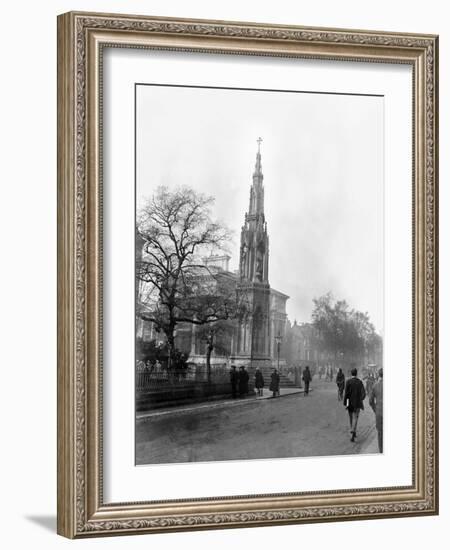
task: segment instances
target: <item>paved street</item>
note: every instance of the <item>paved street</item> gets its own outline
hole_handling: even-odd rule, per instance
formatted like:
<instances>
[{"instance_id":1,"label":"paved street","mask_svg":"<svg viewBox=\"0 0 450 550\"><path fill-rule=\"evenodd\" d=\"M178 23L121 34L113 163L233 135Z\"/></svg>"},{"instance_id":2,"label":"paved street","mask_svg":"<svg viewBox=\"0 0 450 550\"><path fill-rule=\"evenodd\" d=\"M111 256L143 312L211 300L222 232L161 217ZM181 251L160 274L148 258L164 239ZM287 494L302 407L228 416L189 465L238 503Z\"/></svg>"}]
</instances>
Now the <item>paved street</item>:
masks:
<instances>
[{"instance_id":1,"label":"paved street","mask_svg":"<svg viewBox=\"0 0 450 550\"><path fill-rule=\"evenodd\" d=\"M377 452L374 416L366 400L365 409L360 416L356 443L350 442L347 412L337 398L335 383L313 380L313 392L308 396L297 393L274 399L232 401L210 404L194 405L177 410L155 411L138 420L136 426L136 463L144 464L242 459L337 455Z\"/></svg>"}]
</instances>

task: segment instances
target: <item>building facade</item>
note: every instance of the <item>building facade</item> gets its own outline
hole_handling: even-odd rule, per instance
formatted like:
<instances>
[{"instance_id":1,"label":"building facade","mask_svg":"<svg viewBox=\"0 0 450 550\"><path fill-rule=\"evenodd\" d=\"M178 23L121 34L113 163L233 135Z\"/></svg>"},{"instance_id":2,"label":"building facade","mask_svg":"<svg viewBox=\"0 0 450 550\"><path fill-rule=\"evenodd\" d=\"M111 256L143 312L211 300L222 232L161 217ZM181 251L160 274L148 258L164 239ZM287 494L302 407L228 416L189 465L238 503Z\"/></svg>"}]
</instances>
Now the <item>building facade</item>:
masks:
<instances>
[{"instance_id":1,"label":"building facade","mask_svg":"<svg viewBox=\"0 0 450 550\"><path fill-rule=\"evenodd\" d=\"M327 362L327 357L325 353L320 350L319 341L319 335L317 331L311 323L304 323L298 324L295 320L293 325L289 325L287 329L286 348L285 352L288 363L295 366L304 366L317 367L323 365Z\"/></svg>"}]
</instances>

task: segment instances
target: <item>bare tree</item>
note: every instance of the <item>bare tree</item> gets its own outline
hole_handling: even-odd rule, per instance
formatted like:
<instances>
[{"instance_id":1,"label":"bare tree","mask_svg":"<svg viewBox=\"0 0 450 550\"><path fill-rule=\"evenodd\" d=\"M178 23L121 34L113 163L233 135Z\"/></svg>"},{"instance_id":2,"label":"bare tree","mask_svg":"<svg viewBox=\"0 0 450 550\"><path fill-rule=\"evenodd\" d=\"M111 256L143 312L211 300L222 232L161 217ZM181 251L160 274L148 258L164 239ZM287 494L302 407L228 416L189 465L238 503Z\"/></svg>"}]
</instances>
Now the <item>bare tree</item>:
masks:
<instances>
[{"instance_id":1,"label":"bare tree","mask_svg":"<svg viewBox=\"0 0 450 550\"><path fill-rule=\"evenodd\" d=\"M172 191L165 187L160 187L140 211L137 226L137 233L143 243L141 258L136 259L136 274L141 291L136 313L143 319L154 323L156 330L161 331L165 334L169 353L168 368L172 366L172 357L175 347L174 339L176 327L180 323L192 323L198 325L203 325L232 317L236 310L236 291L234 282L226 273L208 268L202 258L218 251L225 251L230 238L230 232L226 227L211 218L211 208L215 199L199 193L185 186Z\"/></svg>"}]
</instances>

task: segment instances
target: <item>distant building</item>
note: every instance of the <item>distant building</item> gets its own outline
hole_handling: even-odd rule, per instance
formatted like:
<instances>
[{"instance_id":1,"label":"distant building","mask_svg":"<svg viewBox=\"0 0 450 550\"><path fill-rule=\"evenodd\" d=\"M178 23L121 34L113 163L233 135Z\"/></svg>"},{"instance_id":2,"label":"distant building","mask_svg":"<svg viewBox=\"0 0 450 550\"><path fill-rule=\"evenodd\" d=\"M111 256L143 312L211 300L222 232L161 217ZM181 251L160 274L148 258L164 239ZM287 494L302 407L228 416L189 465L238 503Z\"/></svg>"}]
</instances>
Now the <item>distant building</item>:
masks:
<instances>
[{"instance_id":1,"label":"distant building","mask_svg":"<svg viewBox=\"0 0 450 550\"><path fill-rule=\"evenodd\" d=\"M221 270L222 271L229 272L229 263L232 256L226 255L210 255L212 256L202 258L204 263L208 268Z\"/></svg>"},{"instance_id":2,"label":"distant building","mask_svg":"<svg viewBox=\"0 0 450 550\"><path fill-rule=\"evenodd\" d=\"M289 364L295 366L320 366L326 362L326 354L320 350L319 341L319 335L317 329L310 323L304 323L298 324L296 320L292 326L289 324L287 331L286 357Z\"/></svg>"}]
</instances>

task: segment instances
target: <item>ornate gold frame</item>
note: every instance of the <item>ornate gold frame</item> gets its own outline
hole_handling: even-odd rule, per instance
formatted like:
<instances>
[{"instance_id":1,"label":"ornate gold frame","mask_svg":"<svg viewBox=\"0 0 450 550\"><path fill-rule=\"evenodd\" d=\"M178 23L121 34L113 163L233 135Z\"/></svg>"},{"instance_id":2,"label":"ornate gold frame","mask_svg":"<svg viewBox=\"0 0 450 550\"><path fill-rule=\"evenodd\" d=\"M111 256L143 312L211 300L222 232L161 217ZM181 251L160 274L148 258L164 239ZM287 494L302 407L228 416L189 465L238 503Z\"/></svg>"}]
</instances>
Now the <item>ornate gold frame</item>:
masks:
<instances>
[{"instance_id":1,"label":"ornate gold frame","mask_svg":"<svg viewBox=\"0 0 450 550\"><path fill-rule=\"evenodd\" d=\"M71 538L91 536L188 530L434 514L438 513L438 408L437 363L438 359L437 192L437 116L438 40L437 36L242 23L71 12L58 17L58 533ZM102 273L101 254L101 110L100 98L102 49L104 45L209 52L336 59L410 64L413 68L413 116L414 124L413 179L414 353L413 485L407 487L241 497L159 502L104 504L102 500L101 323Z\"/></svg>"}]
</instances>

